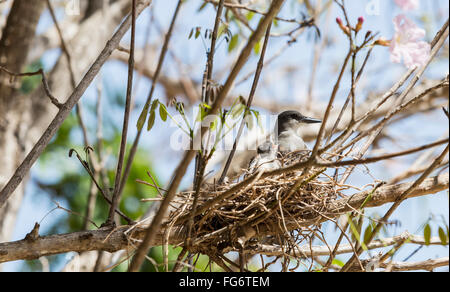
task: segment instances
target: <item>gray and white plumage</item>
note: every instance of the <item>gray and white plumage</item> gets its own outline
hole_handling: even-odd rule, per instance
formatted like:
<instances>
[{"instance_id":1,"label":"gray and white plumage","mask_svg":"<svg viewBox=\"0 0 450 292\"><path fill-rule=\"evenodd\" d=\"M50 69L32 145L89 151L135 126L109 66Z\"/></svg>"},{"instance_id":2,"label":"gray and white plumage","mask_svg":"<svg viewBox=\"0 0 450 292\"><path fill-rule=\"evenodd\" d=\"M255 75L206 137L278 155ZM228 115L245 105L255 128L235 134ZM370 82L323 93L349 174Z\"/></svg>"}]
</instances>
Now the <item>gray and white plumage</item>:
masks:
<instances>
[{"instance_id":1,"label":"gray and white plumage","mask_svg":"<svg viewBox=\"0 0 450 292\"><path fill-rule=\"evenodd\" d=\"M250 161L248 169L251 174L258 171L267 171L277 169L281 167L281 162L277 158L278 150L278 146L270 141L266 141L266 142L258 146L257 155Z\"/></svg>"},{"instance_id":2,"label":"gray and white plumage","mask_svg":"<svg viewBox=\"0 0 450 292\"><path fill-rule=\"evenodd\" d=\"M291 152L304 150L308 150L308 148L301 136L301 128L303 124L321 123L321 120L304 116L300 112L291 110L283 112L278 115L277 124L275 128L275 132L276 142L278 145L278 151L283 152Z\"/></svg>"}]
</instances>

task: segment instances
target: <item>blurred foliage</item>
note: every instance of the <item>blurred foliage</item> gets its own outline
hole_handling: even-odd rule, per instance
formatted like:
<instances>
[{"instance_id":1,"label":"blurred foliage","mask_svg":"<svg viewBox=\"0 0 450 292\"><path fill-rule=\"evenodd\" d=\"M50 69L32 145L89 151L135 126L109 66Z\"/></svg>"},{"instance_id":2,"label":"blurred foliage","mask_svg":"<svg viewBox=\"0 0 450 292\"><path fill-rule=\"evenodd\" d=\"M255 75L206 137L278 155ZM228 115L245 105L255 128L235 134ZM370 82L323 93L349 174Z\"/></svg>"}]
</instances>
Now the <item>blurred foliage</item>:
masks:
<instances>
[{"instance_id":1,"label":"blurred foliage","mask_svg":"<svg viewBox=\"0 0 450 292\"><path fill-rule=\"evenodd\" d=\"M59 130L38 161L37 166L39 170L33 176L33 182L43 191L33 195L40 196L45 193L53 200L68 209L82 215L86 214L86 209L91 183L91 179L76 158L68 156L69 150L75 148L85 160L84 146L81 137L81 132L75 112L72 112L64 122ZM131 218L135 220L141 217L152 203L142 203L140 199L154 197L158 194L155 189L136 182L137 178L143 180L148 179L147 172L152 174L159 186L158 176L153 168L150 153L141 147L137 151L129 177L124 189L120 203L120 209ZM121 136L121 127L108 122L104 122L104 132L108 133L103 139L103 156L106 157L105 169L107 176L109 187L113 186ZM74 232L82 229L84 217L73 214L65 214L62 219L45 221L54 225L46 226L49 234ZM99 226L105 221L108 215L109 206L97 190L95 210L92 220ZM117 91L105 90L106 99L109 107L120 110L125 96ZM40 76L23 78L22 92L29 93L40 84ZM161 247L154 247L149 253L149 257L153 258L160 271L164 270ZM52 270L64 265L69 259L66 254L48 257ZM40 271L42 266L37 259L33 261L27 261L22 270L31 271ZM169 247L169 260L171 268L181 249ZM196 270L204 270L208 264L207 256L201 256L197 262ZM95 107L85 106L86 117L95 116ZM142 271L155 271L155 266L149 261L143 266ZM108 109L103 120L118 122L115 118L111 116L113 112ZM126 271L129 263L125 262L116 267L113 271ZM88 134L92 141L95 134L95 128L88 123ZM95 152L97 143L90 145L94 150L94 156L99 154ZM40 63L36 63L35 67L26 68L30 70L36 70ZM127 154L131 146L132 141L128 141ZM89 228L95 229L94 225L90 223ZM212 270L218 271L215 265ZM123 220L121 224L127 224Z\"/></svg>"}]
</instances>

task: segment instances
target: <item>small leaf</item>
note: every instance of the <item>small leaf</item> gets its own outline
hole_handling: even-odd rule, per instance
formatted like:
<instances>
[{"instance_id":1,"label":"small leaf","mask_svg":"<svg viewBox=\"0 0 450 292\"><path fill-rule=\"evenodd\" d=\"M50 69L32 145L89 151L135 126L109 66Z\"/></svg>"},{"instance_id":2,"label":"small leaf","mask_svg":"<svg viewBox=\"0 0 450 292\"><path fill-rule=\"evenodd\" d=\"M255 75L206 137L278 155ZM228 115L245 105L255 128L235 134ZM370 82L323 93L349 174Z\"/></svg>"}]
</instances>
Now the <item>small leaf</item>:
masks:
<instances>
[{"instance_id":1,"label":"small leaf","mask_svg":"<svg viewBox=\"0 0 450 292\"><path fill-rule=\"evenodd\" d=\"M429 224L427 224L424 229L424 233L425 245L429 246L428 245L430 244L431 236L431 228Z\"/></svg>"},{"instance_id":2,"label":"small leaf","mask_svg":"<svg viewBox=\"0 0 450 292\"><path fill-rule=\"evenodd\" d=\"M273 20L273 25L276 27L278 27L278 21L275 17Z\"/></svg>"},{"instance_id":3,"label":"small leaf","mask_svg":"<svg viewBox=\"0 0 450 292\"><path fill-rule=\"evenodd\" d=\"M137 127L138 131L141 131L145 123L148 113L149 104L146 103L140 115L137 123Z\"/></svg>"},{"instance_id":4,"label":"small leaf","mask_svg":"<svg viewBox=\"0 0 450 292\"><path fill-rule=\"evenodd\" d=\"M210 125L210 128L213 132L217 127L217 123L218 125L217 121L217 117L215 120L214 118L214 122L213 120Z\"/></svg>"},{"instance_id":5,"label":"small leaf","mask_svg":"<svg viewBox=\"0 0 450 292\"><path fill-rule=\"evenodd\" d=\"M252 112L255 117L257 122L257 124L258 126L263 133L264 129L260 115L260 113L259 112L255 110L251 110L251 114Z\"/></svg>"},{"instance_id":6,"label":"small leaf","mask_svg":"<svg viewBox=\"0 0 450 292\"><path fill-rule=\"evenodd\" d=\"M221 38L220 37L226 30L226 25L223 24L219 26L217 33L217 38Z\"/></svg>"},{"instance_id":7,"label":"small leaf","mask_svg":"<svg viewBox=\"0 0 450 292\"><path fill-rule=\"evenodd\" d=\"M252 115L247 115L245 118L245 123L249 130L252 130L254 126L253 118Z\"/></svg>"},{"instance_id":8,"label":"small leaf","mask_svg":"<svg viewBox=\"0 0 450 292\"><path fill-rule=\"evenodd\" d=\"M203 119L204 119L206 115L206 110L204 102L203 104L199 104L199 111L196 118L196 121L199 122L203 121Z\"/></svg>"},{"instance_id":9,"label":"small leaf","mask_svg":"<svg viewBox=\"0 0 450 292\"><path fill-rule=\"evenodd\" d=\"M160 102L159 112L161 119L165 122L167 119L167 110L165 105L161 103Z\"/></svg>"},{"instance_id":10,"label":"small leaf","mask_svg":"<svg viewBox=\"0 0 450 292\"><path fill-rule=\"evenodd\" d=\"M194 38L195 37L196 40L198 38L201 32L201 27L196 27L196 30Z\"/></svg>"},{"instance_id":11,"label":"small leaf","mask_svg":"<svg viewBox=\"0 0 450 292\"><path fill-rule=\"evenodd\" d=\"M156 109L159 103L159 99L158 101L157 99L153 101L150 111L150 113L155 112Z\"/></svg>"},{"instance_id":12,"label":"small leaf","mask_svg":"<svg viewBox=\"0 0 450 292\"><path fill-rule=\"evenodd\" d=\"M357 218L353 218L350 223L352 234L351 232L351 237L353 241L358 242L360 241L360 235L357 228L358 225Z\"/></svg>"},{"instance_id":13,"label":"small leaf","mask_svg":"<svg viewBox=\"0 0 450 292\"><path fill-rule=\"evenodd\" d=\"M342 267L344 266L344 262L341 261L341 260L334 258L336 259L333 259L332 264L334 265L338 265L336 266Z\"/></svg>"},{"instance_id":14,"label":"small leaf","mask_svg":"<svg viewBox=\"0 0 450 292\"><path fill-rule=\"evenodd\" d=\"M254 14L254 12L250 11L249 11L246 16L247 20L249 21L253 18Z\"/></svg>"},{"instance_id":15,"label":"small leaf","mask_svg":"<svg viewBox=\"0 0 450 292\"><path fill-rule=\"evenodd\" d=\"M197 11L199 12L205 8L208 3L209 2L204 2L198 9Z\"/></svg>"},{"instance_id":16,"label":"small leaf","mask_svg":"<svg viewBox=\"0 0 450 292\"><path fill-rule=\"evenodd\" d=\"M206 103L202 103L202 107L209 109L213 108L212 107Z\"/></svg>"},{"instance_id":17,"label":"small leaf","mask_svg":"<svg viewBox=\"0 0 450 292\"><path fill-rule=\"evenodd\" d=\"M236 117L240 116L242 112L243 112L246 107L245 105L239 104L237 105L232 109L231 113L231 117L234 119L236 119Z\"/></svg>"},{"instance_id":18,"label":"small leaf","mask_svg":"<svg viewBox=\"0 0 450 292\"><path fill-rule=\"evenodd\" d=\"M233 35L229 43L228 50L228 52L230 52L234 49L235 49L238 43L239 38L239 34L234 34L236 35Z\"/></svg>"},{"instance_id":19,"label":"small leaf","mask_svg":"<svg viewBox=\"0 0 450 292\"><path fill-rule=\"evenodd\" d=\"M188 37L188 39L191 39L192 36L194 31L194 28L192 28Z\"/></svg>"},{"instance_id":20,"label":"small leaf","mask_svg":"<svg viewBox=\"0 0 450 292\"><path fill-rule=\"evenodd\" d=\"M363 239L366 244L368 242L370 237L372 233L372 226L369 224L364 231Z\"/></svg>"},{"instance_id":21,"label":"small leaf","mask_svg":"<svg viewBox=\"0 0 450 292\"><path fill-rule=\"evenodd\" d=\"M442 246L443 245L447 245L448 241L447 243L447 236L443 228L441 227L440 226L438 231Z\"/></svg>"},{"instance_id":22,"label":"small leaf","mask_svg":"<svg viewBox=\"0 0 450 292\"><path fill-rule=\"evenodd\" d=\"M154 111L150 113L150 117L149 118L147 127L147 131L149 131L153 128L155 121L155 116L156 116Z\"/></svg>"}]
</instances>

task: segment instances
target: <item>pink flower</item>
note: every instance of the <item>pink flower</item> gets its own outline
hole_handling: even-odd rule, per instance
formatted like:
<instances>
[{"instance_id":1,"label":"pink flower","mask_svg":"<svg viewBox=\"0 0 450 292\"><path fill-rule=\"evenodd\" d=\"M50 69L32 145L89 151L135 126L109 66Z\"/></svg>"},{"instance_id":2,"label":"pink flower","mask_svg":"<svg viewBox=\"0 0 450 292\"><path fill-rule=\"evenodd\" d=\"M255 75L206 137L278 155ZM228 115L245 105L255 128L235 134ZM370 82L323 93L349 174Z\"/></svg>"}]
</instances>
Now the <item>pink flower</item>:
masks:
<instances>
[{"instance_id":1,"label":"pink flower","mask_svg":"<svg viewBox=\"0 0 450 292\"><path fill-rule=\"evenodd\" d=\"M406 11L415 10L419 8L419 0L394 0L395 2L401 9Z\"/></svg>"},{"instance_id":2,"label":"pink flower","mask_svg":"<svg viewBox=\"0 0 450 292\"><path fill-rule=\"evenodd\" d=\"M416 26L414 22L407 18L405 15L401 14L394 18L395 35L390 45L390 51L391 53L390 58L392 62L399 63L403 60L404 64L410 69L419 66L424 65L428 60L430 53L430 45L426 42L421 40L425 35L425 31L417 26Z\"/></svg>"}]
</instances>

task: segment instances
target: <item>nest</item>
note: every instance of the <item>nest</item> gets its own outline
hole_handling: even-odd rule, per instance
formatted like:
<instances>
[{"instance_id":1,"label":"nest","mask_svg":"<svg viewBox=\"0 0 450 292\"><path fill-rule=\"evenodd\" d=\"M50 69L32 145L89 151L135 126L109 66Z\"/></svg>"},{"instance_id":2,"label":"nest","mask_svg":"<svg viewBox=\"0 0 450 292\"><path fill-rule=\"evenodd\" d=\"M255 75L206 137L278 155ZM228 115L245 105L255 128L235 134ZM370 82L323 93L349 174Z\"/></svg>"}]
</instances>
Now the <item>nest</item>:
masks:
<instances>
[{"instance_id":1,"label":"nest","mask_svg":"<svg viewBox=\"0 0 450 292\"><path fill-rule=\"evenodd\" d=\"M179 194L177 198L179 205L170 215L169 221L172 226L182 224L186 227L189 220L191 225L190 239L192 243L188 249L192 252L210 254L215 251L224 252L249 248L256 243L270 243L282 246L288 250L293 248L302 241L317 234L319 223L306 226L302 222L314 220L314 218L322 218L322 214L326 214L330 202L336 199L339 194L337 190L335 181L330 177L324 174L325 169L312 168L305 175L301 170L253 180L251 184L235 192L234 191L240 182L236 180L219 186L215 184L204 184L199 194L196 210L203 211L191 220L194 192L184 192ZM283 160L285 166L298 162L302 159L289 157ZM211 204L212 200L228 192L227 198ZM183 228L186 236L187 228ZM293 188L300 183L297 189Z\"/></svg>"}]
</instances>

